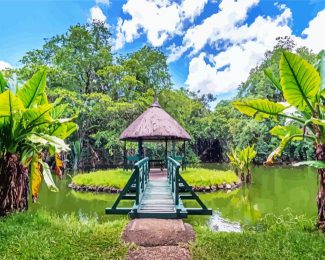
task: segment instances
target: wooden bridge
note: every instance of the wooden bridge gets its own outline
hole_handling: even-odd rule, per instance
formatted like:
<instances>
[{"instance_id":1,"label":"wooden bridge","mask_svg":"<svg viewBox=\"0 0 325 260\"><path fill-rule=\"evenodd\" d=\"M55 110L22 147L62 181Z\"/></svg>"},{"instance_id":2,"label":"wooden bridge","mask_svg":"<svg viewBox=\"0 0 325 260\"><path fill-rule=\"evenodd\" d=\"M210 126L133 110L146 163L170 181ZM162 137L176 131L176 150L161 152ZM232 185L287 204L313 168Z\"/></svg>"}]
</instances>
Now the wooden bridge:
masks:
<instances>
[{"instance_id":1,"label":"wooden bridge","mask_svg":"<svg viewBox=\"0 0 325 260\"><path fill-rule=\"evenodd\" d=\"M127 214L132 218L185 218L189 215L212 215L212 210L208 209L183 178L179 173L180 164L172 158L168 156L167 163L167 170L150 170L148 158L144 158L136 163L132 174L126 185L111 208L106 208L106 214ZM119 208L119 203L123 200L134 200L134 204L132 208ZM196 201L199 207L197 208L186 208L183 203L183 200L192 200Z\"/></svg>"}]
</instances>

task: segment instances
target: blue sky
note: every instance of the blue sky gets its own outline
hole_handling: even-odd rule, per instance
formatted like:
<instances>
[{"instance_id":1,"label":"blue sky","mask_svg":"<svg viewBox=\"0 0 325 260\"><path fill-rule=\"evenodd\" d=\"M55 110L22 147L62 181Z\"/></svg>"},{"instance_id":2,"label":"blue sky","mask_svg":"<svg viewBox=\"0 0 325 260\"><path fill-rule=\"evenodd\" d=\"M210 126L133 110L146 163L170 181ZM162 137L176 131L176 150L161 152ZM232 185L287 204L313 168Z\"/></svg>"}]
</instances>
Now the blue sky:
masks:
<instances>
[{"instance_id":1,"label":"blue sky","mask_svg":"<svg viewBox=\"0 0 325 260\"><path fill-rule=\"evenodd\" d=\"M202 93L212 93L221 98L226 98L234 95L240 83L246 79L251 68L255 67L263 58L265 51L273 48L276 37L290 35L299 46L304 45L318 52L325 47L324 31L325 25L325 0L294 1L232 0L182 0L177 1L161 0L154 1L150 0L89 0L75 1L53 0L34 1L20 0L0 0L0 30L1 34L0 47L0 68L6 66L19 66L19 61L27 51L41 47L45 38L63 33L72 25L89 21L96 19L105 21L113 34L112 41L115 53L124 53L135 51L146 44L161 48L168 57L169 65L175 87L184 86Z\"/></svg>"}]
</instances>

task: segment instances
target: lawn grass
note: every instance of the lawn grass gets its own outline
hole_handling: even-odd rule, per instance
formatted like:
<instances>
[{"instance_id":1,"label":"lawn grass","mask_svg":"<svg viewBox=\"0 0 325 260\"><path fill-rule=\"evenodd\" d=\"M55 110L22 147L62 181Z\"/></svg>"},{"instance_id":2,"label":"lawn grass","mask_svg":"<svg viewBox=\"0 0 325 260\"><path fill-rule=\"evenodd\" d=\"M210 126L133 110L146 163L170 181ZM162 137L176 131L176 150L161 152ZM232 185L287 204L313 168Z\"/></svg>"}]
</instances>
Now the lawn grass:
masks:
<instances>
[{"instance_id":1,"label":"lawn grass","mask_svg":"<svg viewBox=\"0 0 325 260\"><path fill-rule=\"evenodd\" d=\"M213 170L202 168L189 168L185 170L187 171L182 172L181 174L186 181L191 185L197 187L202 187L222 184L225 183L230 184L228 183L238 182L238 178L234 172L232 171Z\"/></svg>"},{"instance_id":2,"label":"lawn grass","mask_svg":"<svg viewBox=\"0 0 325 260\"><path fill-rule=\"evenodd\" d=\"M75 175L72 179L72 183L81 186L99 186L116 188L121 189L124 187L131 175L131 172L127 172L120 169L116 169L112 170L103 170L85 174L81 174ZM203 168L189 168L181 173L185 180L191 185L197 187L203 187L221 184L225 183L229 183L238 182L238 178L233 171L212 170Z\"/></svg>"},{"instance_id":3,"label":"lawn grass","mask_svg":"<svg viewBox=\"0 0 325 260\"><path fill-rule=\"evenodd\" d=\"M269 217L262 219L258 225L254 228L248 229L241 233L236 233L214 232L205 227L199 226L195 227L196 235L196 241L191 244L191 248L193 259L324 259L325 253L325 235L314 228L314 220L294 216L282 218L273 216L271 222Z\"/></svg>"},{"instance_id":4,"label":"lawn grass","mask_svg":"<svg viewBox=\"0 0 325 260\"><path fill-rule=\"evenodd\" d=\"M130 177L132 172L128 171L124 171L121 169L115 169L111 170L103 170L85 174L81 174L75 175L72 179L72 183L77 184L75 185L94 186L100 186L116 188L121 189L125 186L127 182Z\"/></svg>"},{"instance_id":5,"label":"lawn grass","mask_svg":"<svg viewBox=\"0 0 325 260\"><path fill-rule=\"evenodd\" d=\"M0 259L124 259L127 253L128 246L120 241L120 236L123 229L128 220L118 220L101 224L97 223L93 218L85 222L81 222L75 217L70 215L66 215L62 217L43 211L39 211L35 213L20 213L14 214L6 218L0 218Z\"/></svg>"}]
</instances>

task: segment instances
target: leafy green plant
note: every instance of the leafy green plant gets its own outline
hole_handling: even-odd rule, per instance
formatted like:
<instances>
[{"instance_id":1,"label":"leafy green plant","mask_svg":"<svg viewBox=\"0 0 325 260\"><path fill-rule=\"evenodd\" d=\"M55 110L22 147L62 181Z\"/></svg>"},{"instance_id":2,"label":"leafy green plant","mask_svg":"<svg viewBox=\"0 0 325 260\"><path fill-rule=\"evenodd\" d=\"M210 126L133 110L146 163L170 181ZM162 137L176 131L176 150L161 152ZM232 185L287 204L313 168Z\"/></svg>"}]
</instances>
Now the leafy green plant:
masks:
<instances>
[{"instance_id":1,"label":"leafy green plant","mask_svg":"<svg viewBox=\"0 0 325 260\"><path fill-rule=\"evenodd\" d=\"M273 164L275 158L281 156L282 152L289 142L294 141L300 141L306 138L311 140L314 144L316 160L322 163L310 162L306 162L303 164L318 168L320 188L317 198L318 216L318 226L325 231L325 170L324 166L325 156L325 108L324 103L325 99L324 92L325 73L324 69L325 65L325 57L324 52L320 53L318 63L315 67L299 56L290 52L285 51L282 54L279 65L280 73L280 79L278 79L268 70L266 74L281 93L286 101L286 103L276 103L266 99L260 100L246 100L233 102L233 105L241 112L258 120L268 118L276 121L279 118L286 118L286 125L277 125L269 132L281 140L278 147L270 154L265 164L268 165Z\"/></svg>"},{"instance_id":2,"label":"leafy green plant","mask_svg":"<svg viewBox=\"0 0 325 260\"><path fill-rule=\"evenodd\" d=\"M33 199L36 200L42 177L49 188L53 191L58 191L52 178L50 167L45 160L48 156L55 156L55 172L61 176L61 169L63 165L60 159L60 153L70 150L68 146L62 141L77 129L77 125L67 118L61 119L57 117L60 106L56 106L49 103L45 92L46 84L46 71L39 71L32 76L20 89L19 87L16 94L12 92L4 78L0 72L0 216L16 210L26 210L28 205L29 174L31 181L31 187Z\"/></svg>"},{"instance_id":3,"label":"leafy green plant","mask_svg":"<svg viewBox=\"0 0 325 260\"><path fill-rule=\"evenodd\" d=\"M227 155L234 170L237 175L240 173L242 182L250 183L252 178L251 171L251 164L257 153L256 152L254 148L254 145L251 146L248 146L243 149L239 151L237 150L232 150L230 154L227 154Z\"/></svg>"}]
</instances>

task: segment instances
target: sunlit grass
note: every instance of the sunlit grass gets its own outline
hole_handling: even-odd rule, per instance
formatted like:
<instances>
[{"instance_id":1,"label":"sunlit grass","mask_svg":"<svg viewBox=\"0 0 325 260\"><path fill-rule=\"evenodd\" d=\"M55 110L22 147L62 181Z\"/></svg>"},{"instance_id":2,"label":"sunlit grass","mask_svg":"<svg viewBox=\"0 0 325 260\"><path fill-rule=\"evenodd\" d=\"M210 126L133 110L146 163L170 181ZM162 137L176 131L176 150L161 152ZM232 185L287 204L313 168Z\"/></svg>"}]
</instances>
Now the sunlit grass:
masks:
<instances>
[{"instance_id":1,"label":"sunlit grass","mask_svg":"<svg viewBox=\"0 0 325 260\"><path fill-rule=\"evenodd\" d=\"M323 233L315 230L315 219L309 219L304 216L296 216L291 213L281 216L268 215L261 219L256 226L244 229L244 231L240 233L213 232L206 227L199 225L195 227L196 235L196 241L192 243L191 248L193 259L323 259L325 254L325 237Z\"/></svg>"},{"instance_id":2,"label":"sunlit grass","mask_svg":"<svg viewBox=\"0 0 325 260\"><path fill-rule=\"evenodd\" d=\"M185 171L181 173L183 177L190 185L198 187L203 186L208 186L217 185L225 183L229 183L238 182L238 178L235 173L231 171L213 170L201 168L189 168Z\"/></svg>"},{"instance_id":3,"label":"sunlit grass","mask_svg":"<svg viewBox=\"0 0 325 260\"><path fill-rule=\"evenodd\" d=\"M78 174L72 178L72 182L77 185L92 186L98 186L118 188L120 189L124 187L131 175L130 171L126 172L121 169L110 170L98 171L90 173L84 174ZM190 185L198 187L207 186L217 185L225 183L232 183L238 181L238 177L231 171L213 170L201 168L189 168L181 174L184 178Z\"/></svg>"},{"instance_id":4,"label":"sunlit grass","mask_svg":"<svg viewBox=\"0 0 325 260\"><path fill-rule=\"evenodd\" d=\"M128 249L128 245L124 244L120 238L123 228L127 224L127 220L116 220L100 224L95 219L79 220L75 216L71 215L58 216L58 215L44 211L39 211L34 213L27 212L14 214L6 218L0 218L0 259L124 259Z\"/></svg>"},{"instance_id":5,"label":"sunlit grass","mask_svg":"<svg viewBox=\"0 0 325 260\"><path fill-rule=\"evenodd\" d=\"M97 171L95 172L84 174L79 174L73 177L72 179L72 183L79 185L92 186L102 186L107 187L118 188L120 189L124 187L131 175L131 171L124 171L121 169L114 169L112 170Z\"/></svg>"}]
</instances>

